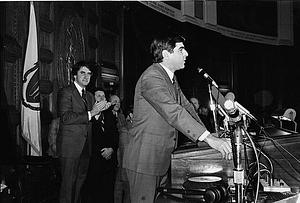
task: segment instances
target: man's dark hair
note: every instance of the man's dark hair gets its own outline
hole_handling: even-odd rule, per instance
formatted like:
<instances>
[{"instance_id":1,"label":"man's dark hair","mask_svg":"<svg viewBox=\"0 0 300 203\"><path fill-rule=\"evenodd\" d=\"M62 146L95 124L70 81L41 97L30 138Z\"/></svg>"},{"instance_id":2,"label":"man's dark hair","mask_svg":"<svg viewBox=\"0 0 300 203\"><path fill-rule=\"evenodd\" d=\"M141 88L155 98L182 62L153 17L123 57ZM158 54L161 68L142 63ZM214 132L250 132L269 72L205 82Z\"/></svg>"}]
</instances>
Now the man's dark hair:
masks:
<instances>
[{"instance_id":1,"label":"man's dark hair","mask_svg":"<svg viewBox=\"0 0 300 203\"><path fill-rule=\"evenodd\" d=\"M183 42L185 41L185 38L179 35L174 35L172 36L160 37L153 39L153 40L150 46L150 53L152 54L154 63L158 63L162 62L163 56L162 57L162 52L163 50L167 50L168 52L172 53L176 43Z\"/></svg>"},{"instance_id":2,"label":"man's dark hair","mask_svg":"<svg viewBox=\"0 0 300 203\"><path fill-rule=\"evenodd\" d=\"M72 74L73 76L76 75L80 68L84 66L88 68L91 72L92 70L89 63L84 61L80 61L76 63L72 66Z\"/></svg>"}]
</instances>

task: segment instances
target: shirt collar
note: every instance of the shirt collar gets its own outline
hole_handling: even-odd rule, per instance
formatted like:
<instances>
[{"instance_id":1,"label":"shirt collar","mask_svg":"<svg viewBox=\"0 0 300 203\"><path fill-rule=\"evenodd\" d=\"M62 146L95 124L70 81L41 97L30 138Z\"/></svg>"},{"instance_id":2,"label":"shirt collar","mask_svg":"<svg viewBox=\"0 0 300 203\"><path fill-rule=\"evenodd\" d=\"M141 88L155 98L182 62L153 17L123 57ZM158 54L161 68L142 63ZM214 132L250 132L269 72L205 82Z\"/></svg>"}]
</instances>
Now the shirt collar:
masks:
<instances>
[{"instance_id":1,"label":"shirt collar","mask_svg":"<svg viewBox=\"0 0 300 203\"><path fill-rule=\"evenodd\" d=\"M160 64L167 73L171 81L173 81L174 73L171 71L161 63Z\"/></svg>"},{"instance_id":2,"label":"shirt collar","mask_svg":"<svg viewBox=\"0 0 300 203\"><path fill-rule=\"evenodd\" d=\"M78 84L75 80L74 83L74 84L76 88L79 92L82 97L82 89L85 89L78 85Z\"/></svg>"}]
</instances>

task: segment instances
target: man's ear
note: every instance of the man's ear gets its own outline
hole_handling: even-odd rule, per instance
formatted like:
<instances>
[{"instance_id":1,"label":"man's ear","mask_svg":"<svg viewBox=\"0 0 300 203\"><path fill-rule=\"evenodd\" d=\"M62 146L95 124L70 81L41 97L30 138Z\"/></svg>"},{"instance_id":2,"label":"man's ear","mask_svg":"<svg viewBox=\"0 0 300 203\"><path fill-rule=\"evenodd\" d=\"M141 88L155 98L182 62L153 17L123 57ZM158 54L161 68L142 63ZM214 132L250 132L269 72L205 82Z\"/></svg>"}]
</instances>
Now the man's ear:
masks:
<instances>
[{"instance_id":1,"label":"man's ear","mask_svg":"<svg viewBox=\"0 0 300 203\"><path fill-rule=\"evenodd\" d=\"M166 50L163 50L162 53L163 58L168 58L170 53Z\"/></svg>"}]
</instances>

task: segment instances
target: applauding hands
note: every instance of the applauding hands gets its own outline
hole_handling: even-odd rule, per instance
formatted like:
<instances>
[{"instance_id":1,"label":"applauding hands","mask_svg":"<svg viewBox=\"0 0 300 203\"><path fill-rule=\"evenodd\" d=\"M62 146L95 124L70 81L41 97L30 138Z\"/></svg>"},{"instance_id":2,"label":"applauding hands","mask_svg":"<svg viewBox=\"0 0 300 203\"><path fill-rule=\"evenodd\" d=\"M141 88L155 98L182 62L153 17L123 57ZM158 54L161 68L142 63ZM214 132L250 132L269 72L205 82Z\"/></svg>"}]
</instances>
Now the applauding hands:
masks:
<instances>
[{"instance_id":1,"label":"applauding hands","mask_svg":"<svg viewBox=\"0 0 300 203\"><path fill-rule=\"evenodd\" d=\"M96 101L91 111L91 115L92 117L100 113L100 112L105 110L110 107L111 104L105 100L101 100L103 101Z\"/></svg>"}]
</instances>

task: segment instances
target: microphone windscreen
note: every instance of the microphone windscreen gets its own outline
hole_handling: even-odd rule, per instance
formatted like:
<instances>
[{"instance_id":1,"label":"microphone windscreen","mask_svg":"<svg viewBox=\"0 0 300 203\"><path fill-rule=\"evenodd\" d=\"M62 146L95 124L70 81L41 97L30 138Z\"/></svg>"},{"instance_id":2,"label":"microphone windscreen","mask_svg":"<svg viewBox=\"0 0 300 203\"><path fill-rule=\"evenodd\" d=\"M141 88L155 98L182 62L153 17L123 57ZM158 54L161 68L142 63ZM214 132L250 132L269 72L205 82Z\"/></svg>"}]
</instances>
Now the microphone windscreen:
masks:
<instances>
[{"instance_id":1,"label":"microphone windscreen","mask_svg":"<svg viewBox=\"0 0 300 203\"><path fill-rule=\"evenodd\" d=\"M234 101L235 100L235 96L234 93L230 92L228 92L225 97L225 100L229 100Z\"/></svg>"},{"instance_id":2,"label":"microphone windscreen","mask_svg":"<svg viewBox=\"0 0 300 203\"><path fill-rule=\"evenodd\" d=\"M222 93L214 86L213 85L211 89L212 91L212 95L218 105L219 104L223 109L224 107L225 99Z\"/></svg>"},{"instance_id":3,"label":"microphone windscreen","mask_svg":"<svg viewBox=\"0 0 300 203\"><path fill-rule=\"evenodd\" d=\"M229 99L225 101L224 106L227 111L229 111L229 112L234 110L235 108L234 102L231 100Z\"/></svg>"}]
</instances>

